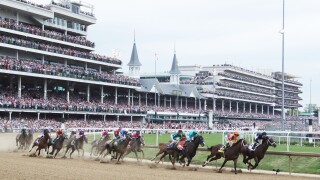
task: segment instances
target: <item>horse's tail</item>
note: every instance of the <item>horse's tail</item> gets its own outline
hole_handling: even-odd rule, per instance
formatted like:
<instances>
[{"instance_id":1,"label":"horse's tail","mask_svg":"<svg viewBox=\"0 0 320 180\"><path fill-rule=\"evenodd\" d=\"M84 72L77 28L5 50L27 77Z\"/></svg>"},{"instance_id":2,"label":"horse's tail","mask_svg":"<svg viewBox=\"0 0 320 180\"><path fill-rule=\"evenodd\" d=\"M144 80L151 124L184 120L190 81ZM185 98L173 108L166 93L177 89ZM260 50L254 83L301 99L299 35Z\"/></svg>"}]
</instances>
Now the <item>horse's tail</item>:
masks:
<instances>
[{"instance_id":1,"label":"horse's tail","mask_svg":"<svg viewBox=\"0 0 320 180\"><path fill-rule=\"evenodd\" d=\"M215 147L214 146L208 147L207 145L207 150L209 151L213 151L211 150Z\"/></svg>"}]
</instances>

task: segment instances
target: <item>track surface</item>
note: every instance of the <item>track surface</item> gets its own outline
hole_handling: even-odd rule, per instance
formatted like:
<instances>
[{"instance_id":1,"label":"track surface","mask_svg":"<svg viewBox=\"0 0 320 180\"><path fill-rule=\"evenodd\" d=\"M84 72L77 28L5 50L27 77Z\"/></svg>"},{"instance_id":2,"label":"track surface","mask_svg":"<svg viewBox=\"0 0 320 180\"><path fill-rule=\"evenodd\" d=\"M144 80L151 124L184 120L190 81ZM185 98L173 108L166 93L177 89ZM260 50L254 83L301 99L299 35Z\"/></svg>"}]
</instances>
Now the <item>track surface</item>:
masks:
<instances>
[{"instance_id":1,"label":"track surface","mask_svg":"<svg viewBox=\"0 0 320 180\"><path fill-rule=\"evenodd\" d=\"M27 152L18 152L13 150L14 144L14 135L4 135L0 134L0 152L0 179L110 179L148 179L152 178L153 180L162 179L166 180L171 179L177 180L184 179L228 179L263 180L278 180L276 179L291 180L310 179L312 178L307 178L288 176L275 175L257 174L241 173L236 175L230 172L216 173L211 170L199 168L179 168L176 170L172 170L165 165L161 165L157 166L143 163L130 162L126 161L121 164L115 164L114 162L100 163L87 157L79 158L76 155L74 159L51 159L43 157L29 157Z\"/></svg>"}]
</instances>

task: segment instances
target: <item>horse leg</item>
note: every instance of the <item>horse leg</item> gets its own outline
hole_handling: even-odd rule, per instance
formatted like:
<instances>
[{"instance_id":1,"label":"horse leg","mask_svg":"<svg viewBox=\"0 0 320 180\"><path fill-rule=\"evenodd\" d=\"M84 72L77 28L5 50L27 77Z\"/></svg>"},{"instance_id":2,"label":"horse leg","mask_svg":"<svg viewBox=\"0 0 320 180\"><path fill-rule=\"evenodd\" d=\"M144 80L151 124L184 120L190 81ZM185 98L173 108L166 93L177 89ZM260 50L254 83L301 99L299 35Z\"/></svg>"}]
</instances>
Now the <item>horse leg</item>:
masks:
<instances>
[{"instance_id":1,"label":"horse leg","mask_svg":"<svg viewBox=\"0 0 320 180\"><path fill-rule=\"evenodd\" d=\"M207 156L207 160L203 163L202 167L204 167L210 162L212 161L207 161L214 156L212 155L214 154L211 154Z\"/></svg>"},{"instance_id":2,"label":"horse leg","mask_svg":"<svg viewBox=\"0 0 320 180\"><path fill-rule=\"evenodd\" d=\"M57 149L55 154L53 158L55 158L61 149Z\"/></svg>"},{"instance_id":3,"label":"horse leg","mask_svg":"<svg viewBox=\"0 0 320 180\"><path fill-rule=\"evenodd\" d=\"M258 165L260 161L257 157L254 158L255 162L255 163L254 167L253 165L251 169L255 169Z\"/></svg>"},{"instance_id":4,"label":"horse leg","mask_svg":"<svg viewBox=\"0 0 320 180\"><path fill-rule=\"evenodd\" d=\"M123 154L124 153L120 153L119 158L118 156L116 164L120 164L120 160Z\"/></svg>"},{"instance_id":5,"label":"horse leg","mask_svg":"<svg viewBox=\"0 0 320 180\"><path fill-rule=\"evenodd\" d=\"M193 157L188 156L190 157L187 157L188 161L186 166L189 166L191 162L192 158Z\"/></svg>"},{"instance_id":6,"label":"horse leg","mask_svg":"<svg viewBox=\"0 0 320 180\"><path fill-rule=\"evenodd\" d=\"M29 151L30 153L35 146L35 144L34 143L32 147Z\"/></svg>"},{"instance_id":7,"label":"horse leg","mask_svg":"<svg viewBox=\"0 0 320 180\"><path fill-rule=\"evenodd\" d=\"M237 173L237 168L236 170L237 166L237 160L239 159L232 160L234 161L234 169L236 175Z\"/></svg>"},{"instance_id":8,"label":"horse leg","mask_svg":"<svg viewBox=\"0 0 320 180\"><path fill-rule=\"evenodd\" d=\"M136 150L132 151L135 153L137 160L138 162L139 160L138 155Z\"/></svg>"},{"instance_id":9,"label":"horse leg","mask_svg":"<svg viewBox=\"0 0 320 180\"><path fill-rule=\"evenodd\" d=\"M161 149L152 160L151 158L151 161L155 160L157 156L163 153L163 151Z\"/></svg>"},{"instance_id":10,"label":"horse leg","mask_svg":"<svg viewBox=\"0 0 320 180\"><path fill-rule=\"evenodd\" d=\"M218 172L221 173L222 173L222 168L223 168L227 161L227 159L225 159L223 163Z\"/></svg>"},{"instance_id":11,"label":"horse leg","mask_svg":"<svg viewBox=\"0 0 320 180\"><path fill-rule=\"evenodd\" d=\"M167 154L166 150L160 158L158 162L155 162L158 164L168 153Z\"/></svg>"},{"instance_id":12,"label":"horse leg","mask_svg":"<svg viewBox=\"0 0 320 180\"><path fill-rule=\"evenodd\" d=\"M71 156L75 150L74 146L73 148L72 146L72 150L70 154L70 159L72 159Z\"/></svg>"},{"instance_id":13,"label":"horse leg","mask_svg":"<svg viewBox=\"0 0 320 180\"><path fill-rule=\"evenodd\" d=\"M141 148L140 151L142 153L142 157L144 160L144 152Z\"/></svg>"},{"instance_id":14,"label":"horse leg","mask_svg":"<svg viewBox=\"0 0 320 180\"><path fill-rule=\"evenodd\" d=\"M66 158L66 155L70 147L66 147L65 153L63 157L61 158Z\"/></svg>"}]
</instances>

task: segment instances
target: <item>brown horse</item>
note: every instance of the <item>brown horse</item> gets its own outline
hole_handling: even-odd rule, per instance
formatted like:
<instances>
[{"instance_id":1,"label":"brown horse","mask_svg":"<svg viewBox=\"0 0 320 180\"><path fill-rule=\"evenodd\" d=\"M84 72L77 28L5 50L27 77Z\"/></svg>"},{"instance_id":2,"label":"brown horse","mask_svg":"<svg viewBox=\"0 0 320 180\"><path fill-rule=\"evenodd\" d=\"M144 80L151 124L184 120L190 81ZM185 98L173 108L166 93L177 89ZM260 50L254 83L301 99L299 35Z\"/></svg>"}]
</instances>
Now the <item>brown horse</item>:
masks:
<instances>
[{"instance_id":1,"label":"brown horse","mask_svg":"<svg viewBox=\"0 0 320 180\"><path fill-rule=\"evenodd\" d=\"M79 138L75 138L74 136L73 140L69 141L66 147L66 150L64 155L63 158L66 158L66 155L70 148L71 148L70 157L71 160L71 156L76 149L78 152L78 157L80 157L80 154L79 149L83 150L82 151L82 157L84 156L84 152L83 145L85 141L87 144L88 140L87 142L87 137L84 135L80 135L80 137Z\"/></svg>"},{"instance_id":2,"label":"brown horse","mask_svg":"<svg viewBox=\"0 0 320 180\"><path fill-rule=\"evenodd\" d=\"M139 136L138 138L134 138L130 143L130 146L128 148L126 153L123 157L123 158L129 154L129 153L134 152L136 156L137 160L139 160L138 158L138 154L136 153L141 152L142 154L142 158L144 158L144 153L141 147L142 144L144 147L145 143L144 136Z\"/></svg>"},{"instance_id":3,"label":"brown horse","mask_svg":"<svg viewBox=\"0 0 320 180\"><path fill-rule=\"evenodd\" d=\"M56 156L63 147L64 142L66 138L67 138L65 134L63 134L61 135L55 139L53 144L52 145L52 152L49 154L52 155L54 154L53 158L57 157ZM56 151L55 155L54 152L54 151Z\"/></svg>"},{"instance_id":4,"label":"brown horse","mask_svg":"<svg viewBox=\"0 0 320 180\"><path fill-rule=\"evenodd\" d=\"M262 144L255 148L255 150L253 151L250 150L248 145L246 145L242 152L243 156L243 162L244 164L248 164L248 169L254 169L258 166L259 162L263 159L266 152L269 146L277 147L276 146L276 144L273 139L267 136L262 139ZM252 165L251 162L249 162L250 159L254 159L255 161L255 165Z\"/></svg>"},{"instance_id":5,"label":"brown horse","mask_svg":"<svg viewBox=\"0 0 320 180\"><path fill-rule=\"evenodd\" d=\"M224 146L221 144L216 145L209 148L207 149L211 151L211 153L207 158L206 162L202 165L204 167L207 163L221 158L222 157L226 158L225 159L223 163L218 172L220 173L223 171L221 171L224 166L226 162L231 160L234 162L234 166L235 174L237 174L237 172L236 167L238 158L243 149L247 143L244 139L240 139L230 147L223 153L224 152L219 152L220 148Z\"/></svg>"},{"instance_id":6,"label":"brown horse","mask_svg":"<svg viewBox=\"0 0 320 180\"><path fill-rule=\"evenodd\" d=\"M106 145L107 153L106 153L102 156L104 157L100 159L100 162L102 162L103 158L109 154L113 153L111 152L116 152L117 164L121 163L119 162L122 157L127 150L128 145L132 138L132 137L129 133L126 137L126 139L122 140L119 139L115 141L111 144L107 143ZM104 150L100 153L100 155L101 157L104 151ZM111 160L113 159L112 157Z\"/></svg>"},{"instance_id":7,"label":"brown horse","mask_svg":"<svg viewBox=\"0 0 320 180\"><path fill-rule=\"evenodd\" d=\"M174 152L173 149L167 149L167 148L171 143L171 141L170 141L166 143L159 143L159 151L153 159L151 159L151 161L155 160L161 153L162 155L157 163L158 163L163 160L164 157L169 154L169 157L171 161L171 156L174 156Z\"/></svg>"},{"instance_id":8,"label":"brown horse","mask_svg":"<svg viewBox=\"0 0 320 180\"><path fill-rule=\"evenodd\" d=\"M27 147L27 137L28 137L27 133L25 129L23 129L21 134L18 134L16 137L16 145L18 148L19 149L24 149L24 151Z\"/></svg>"},{"instance_id":9,"label":"brown horse","mask_svg":"<svg viewBox=\"0 0 320 180\"><path fill-rule=\"evenodd\" d=\"M92 156L93 151L95 148L95 155L100 154L101 151L104 150L105 147L107 142L110 140L110 136L108 133L103 139L97 140L92 141L91 144L92 148L91 146L91 151L90 156Z\"/></svg>"},{"instance_id":10,"label":"brown horse","mask_svg":"<svg viewBox=\"0 0 320 180\"><path fill-rule=\"evenodd\" d=\"M47 130L44 130L44 136L36 139L34 142L32 147L29 152L31 152L34 147L37 146L37 148L34 154L36 154L37 150L38 152L38 156L40 155L40 151L44 148L48 155L48 140L50 139L49 130L45 129Z\"/></svg>"}]
</instances>

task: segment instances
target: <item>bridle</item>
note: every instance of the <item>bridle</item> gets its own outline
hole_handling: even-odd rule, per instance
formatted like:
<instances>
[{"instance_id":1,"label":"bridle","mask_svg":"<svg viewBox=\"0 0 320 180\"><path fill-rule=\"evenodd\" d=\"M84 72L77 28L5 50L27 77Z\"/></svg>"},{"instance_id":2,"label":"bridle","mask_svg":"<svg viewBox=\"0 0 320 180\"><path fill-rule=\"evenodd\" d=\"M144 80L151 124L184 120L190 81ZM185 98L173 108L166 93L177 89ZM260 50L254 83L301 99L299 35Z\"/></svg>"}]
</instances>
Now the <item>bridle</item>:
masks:
<instances>
[{"instance_id":1,"label":"bridle","mask_svg":"<svg viewBox=\"0 0 320 180\"><path fill-rule=\"evenodd\" d=\"M276 144L275 142L272 142L272 144L269 138L268 140L268 145L272 146Z\"/></svg>"}]
</instances>

